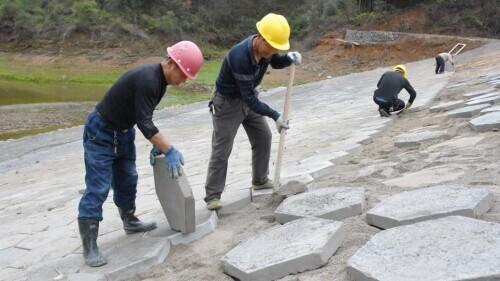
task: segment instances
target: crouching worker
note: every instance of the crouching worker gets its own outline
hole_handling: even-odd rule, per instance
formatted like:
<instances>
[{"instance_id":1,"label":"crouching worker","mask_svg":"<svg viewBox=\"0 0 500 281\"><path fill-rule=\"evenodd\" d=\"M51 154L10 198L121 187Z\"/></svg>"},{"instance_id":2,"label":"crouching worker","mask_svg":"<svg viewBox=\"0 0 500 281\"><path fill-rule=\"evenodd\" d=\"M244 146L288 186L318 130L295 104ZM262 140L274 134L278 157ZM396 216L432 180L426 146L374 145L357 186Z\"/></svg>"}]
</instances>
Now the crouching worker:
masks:
<instances>
[{"instance_id":1,"label":"crouching worker","mask_svg":"<svg viewBox=\"0 0 500 281\"><path fill-rule=\"evenodd\" d=\"M113 190L113 199L122 220L124 229L127 234L149 231L156 228L156 222L147 223L140 221L135 215L136 207L135 203L138 177L136 169L135 128L135 124L148 140L165 155L166 166L174 174L178 172L183 164L183 156L159 131L152 121L153 111L164 95L167 85L178 85L185 82L187 78L194 79L203 62L202 52L197 45L189 41L181 41L167 48L167 57L160 63L145 65L129 70L116 81L86 120L83 138L85 167L86 171L85 179L86 189L79 203L78 224L83 246L83 253L85 262L88 266L95 267L105 265L107 261L98 250L97 241L99 224L102 219L102 206L108 195L110 186Z\"/></svg>"},{"instance_id":2,"label":"crouching worker","mask_svg":"<svg viewBox=\"0 0 500 281\"><path fill-rule=\"evenodd\" d=\"M384 73L377 84L377 89L374 93L374 101L379 107L378 111L382 117L387 117L391 116L391 112L396 112L410 108L416 97L416 92L406 78L407 76L407 71L405 65L398 65L393 68L393 71L388 71ZM410 97L407 104L405 106L405 102L398 98L399 93L403 88L407 90L410 95Z\"/></svg>"}]
</instances>

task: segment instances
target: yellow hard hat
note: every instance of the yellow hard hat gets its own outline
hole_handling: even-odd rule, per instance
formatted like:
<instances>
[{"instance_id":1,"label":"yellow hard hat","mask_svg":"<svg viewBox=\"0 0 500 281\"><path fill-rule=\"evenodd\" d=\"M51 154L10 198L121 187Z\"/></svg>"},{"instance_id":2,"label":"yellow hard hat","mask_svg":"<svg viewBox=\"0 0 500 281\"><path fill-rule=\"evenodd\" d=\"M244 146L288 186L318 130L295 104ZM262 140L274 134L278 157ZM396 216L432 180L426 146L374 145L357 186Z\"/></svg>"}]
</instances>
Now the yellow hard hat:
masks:
<instances>
[{"instance_id":1,"label":"yellow hard hat","mask_svg":"<svg viewBox=\"0 0 500 281\"><path fill-rule=\"evenodd\" d=\"M405 66L403 65L396 65L395 67L394 65L393 71L401 72L404 78L407 78L407 70Z\"/></svg>"},{"instance_id":2,"label":"yellow hard hat","mask_svg":"<svg viewBox=\"0 0 500 281\"><path fill-rule=\"evenodd\" d=\"M289 41L290 31L290 27L285 17L284 16L272 13L269 13L260 20L256 25L257 29L259 33L270 45L276 49L281 50L287 50L290 48Z\"/></svg>"}]
</instances>

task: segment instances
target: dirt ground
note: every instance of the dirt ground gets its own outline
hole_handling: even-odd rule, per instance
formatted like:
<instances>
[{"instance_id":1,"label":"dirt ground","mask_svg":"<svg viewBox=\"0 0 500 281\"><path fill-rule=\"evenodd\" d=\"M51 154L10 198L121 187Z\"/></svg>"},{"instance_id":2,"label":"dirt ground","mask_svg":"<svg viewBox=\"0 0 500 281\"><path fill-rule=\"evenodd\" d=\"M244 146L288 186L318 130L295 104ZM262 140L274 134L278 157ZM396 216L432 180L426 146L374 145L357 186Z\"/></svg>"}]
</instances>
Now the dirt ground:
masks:
<instances>
[{"instance_id":1,"label":"dirt ground","mask_svg":"<svg viewBox=\"0 0 500 281\"><path fill-rule=\"evenodd\" d=\"M476 133L468 125L469 118L448 118L445 113L430 113L427 109L419 112L411 112L401 115L396 122L384 132L374 137L372 142L363 146L362 150L343 162L333 166L326 175L318 179L312 184L312 188L331 186L360 186L366 189L367 202L366 211L385 197L406 190L417 188L419 182L408 182L407 187L387 186L382 182L403 176L405 173L418 171L429 168L452 167L449 174L457 176L446 183L476 187L487 187L494 193L496 200L493 209L482 217L489 221L500 222L499 188L500 170L498 163L500 156L500 137L497 132ZM220 258L241 241L275 224L272 214L277 205L264 201L252 203L238 212L220 218L218 226L214 233L190 245L176 249L166 262L134 280L154 281L167 280L183 281L208 280L220 281L233 279L222 272ZM327 264L319 269L285 277L280 281L319 281L328 280L345 281L349 280L345 270L347 260L379 230L366 224L364 215L344 220L348 234L341 246ZM419 147L407 148L396 148L392 139L399 134L421 130L448 130L448 141L424 142ZM500 51L477 59L471 63L458 67L450 84L476 77L489 73L489 66L500 65ZM445 89L433 104L461 99L463 93L483 88L479 85L465 88ZM438 179L445 175L436 175Z\"/></svg>"},{"instance_id":2,"label":"dirt ground","mask_svg":"<svg viewBox=\"0 0 500 281\"><path fill-rule=\"evenodd\" d=\"M309 50L302 50L304 63L296 68L295 83L300 84L325 79L350 73L363 71L432 57L436 54L450 49L458 41L450 38L427 40L408 38L385 44L368 44L356 47L342 45L335 39L345 37L342 32L327 34L318 41L316 46ZM7 122L0 126L0 139L15 137L81 124L92 108L92 103L71 103L71 106L67 107L56 104L41 104L8 106L8 108L0 107L0 112ZM131 55L123 49L108 49L69 56L63 56L27 53L11 55L11 59L17 63L25 65L78 65L85 69L108 69L113 66L122 65L129 67L161 61L161 57L153 56L136 57ZM271 69L264 79L264 83L267 87L286 86L289 78L289 69L277 70ZM475 41L469 42L468 49L478 47L482 43ZM186 89L190 91L210 91L201 86L194 89Z\"/></svg>"}]
</instances>

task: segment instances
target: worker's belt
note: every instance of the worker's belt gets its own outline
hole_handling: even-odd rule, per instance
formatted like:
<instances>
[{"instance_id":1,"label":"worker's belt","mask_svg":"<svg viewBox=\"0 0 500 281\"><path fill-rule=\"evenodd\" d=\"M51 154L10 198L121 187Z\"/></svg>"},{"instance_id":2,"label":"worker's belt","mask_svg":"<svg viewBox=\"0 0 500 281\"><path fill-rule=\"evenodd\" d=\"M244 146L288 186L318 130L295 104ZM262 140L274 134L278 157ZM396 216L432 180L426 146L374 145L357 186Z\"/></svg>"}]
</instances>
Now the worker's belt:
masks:
<instances>
[{"instance_id":1,"label":"worker's belt","mask_svg":"<svg viewBox=\"0 0 500 281\"><path fill-rule=\"evenodd\" d=\"M101 117L101 118L104 122L106 128L110 130L119 132L123 133L127 133L130 129L118 129L112 125L111 126L111 122L109 122L97 109L96 111L97 115Z\"/></svg>"}]
</instances>

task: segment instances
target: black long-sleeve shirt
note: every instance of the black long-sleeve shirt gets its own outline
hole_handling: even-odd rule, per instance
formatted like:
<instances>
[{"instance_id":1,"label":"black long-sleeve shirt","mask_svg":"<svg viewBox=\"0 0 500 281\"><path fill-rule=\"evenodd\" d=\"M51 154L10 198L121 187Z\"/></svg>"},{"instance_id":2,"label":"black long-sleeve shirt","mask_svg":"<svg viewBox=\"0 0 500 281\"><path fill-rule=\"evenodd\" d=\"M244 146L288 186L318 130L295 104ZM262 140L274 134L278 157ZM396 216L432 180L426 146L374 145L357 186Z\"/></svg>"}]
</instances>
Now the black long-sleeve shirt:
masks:
<instances>
[{"instance_id":1,"label":"black long-sleeve shirt","mask_svg":"<svg viewBox=\"0 0 500 281\"><path fill-rule=\"evenodd\" d=\"M130 129L136 124L139 129L143 134L145 138L149 139L159 131L152 120L154 110L164 95L166 90L167 85L161 64L148 64L129 70L118 79L108 91L101 101L97 104L96 108L108 125L112 128L118 130L123 130Z\"/></svg>"},{"instance_id":2,"label":"black long-sleeve shirt","mask_svg":"<svg viewBox=\"0 0 500 281\"><path fill-rule=\"evenodd\" d=\"M391 71L386 71L382 76L377 84L378 89L374 93L374 97L379 97L389 102L391 102L398 98L399 93L403 88L407 90L410 95L409 102L412 103L416 97L416 92L407 79L399 72Z\"/></svg>"},{"instance_id":3,"label":"black long-sleeve shirt","mask_svg":"<svg viewBox=\"0 0 500 281\"><path fill-rule=\"evenodd\" d=\"M285 55L276 54L268 58L263 58L257 63L253 51L252 40L257 35L252 35L231 48L224 58L216 83L216 89L220 94L230 96L241 97L251 110L259 114L271 117L276 121L279 117L279 113L258 99L255 89L261 82L266 71L269 65L276 69L287 67L293 62Z\"/></svg>"}]
</instances>

